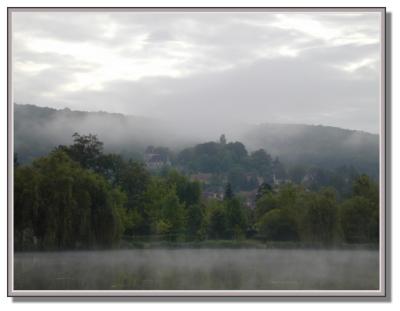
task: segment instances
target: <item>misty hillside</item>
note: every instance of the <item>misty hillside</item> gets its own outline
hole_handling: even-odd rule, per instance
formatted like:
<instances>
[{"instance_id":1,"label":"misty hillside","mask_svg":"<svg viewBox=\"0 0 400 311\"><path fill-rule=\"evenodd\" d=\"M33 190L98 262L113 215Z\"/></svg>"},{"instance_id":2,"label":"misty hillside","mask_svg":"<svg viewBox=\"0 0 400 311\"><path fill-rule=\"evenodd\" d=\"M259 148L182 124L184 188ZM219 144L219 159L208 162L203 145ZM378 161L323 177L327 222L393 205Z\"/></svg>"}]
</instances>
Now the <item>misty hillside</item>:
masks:
<instances>
[{"instance_id":1,"label":"misty hillside","mask_svg":"<svg viewBox=\"0 0 400 311\"><path fill-rule=\"evenodd\" d=\"M68 109L59 110L28 105L16 105L14 107L14 138L15 150L20 162L29 162L34 158L45 154L58 145L71 143L73 132L84 134L92 133L98 135L99 139L104 142L106 151L117 152L129 157L141 159L143 152L148 145L164 146L174 150L194 145L201 142L201 128L197 129L198 135L194 135L195 131L181 128L177 125L153 119L105 112L90 112L72 111ZM281 161L289 166L298 165L309 167L315 166L331 169L345 165L352 165L360 171L376 177L379 169L379 136L363 132L323 126L272 124L265 124L243 129L233 136L223 128L219 133L226 132L228 141L240 140L250 151L262 148L273 156L278 156ZM217 135L211 139L218 140Z\"/></svg>"},{"instance_id":2,"label":"misty hillside","mask_svg":"<svg viewBox=\"0 0 400 311\"><path fill-rule=\"evenodd\" d=\"M309 166L314 166L333 169L343 165L351 165L361 172L377 177L379 172L379 136L375 134L326 126L296 125L298 124L263 124L252 128L242 135L241 139L249 149L265 148L269 153L279 156L280 160L285 163L290 165L299 164Z\"/></svg>"},{"instance_id":3,"label":"misty hillside","mask_svg":"<svg viewBox=\"0 0 400 311\"><path fill-rule=\"evenodd\" d=\"M46 154L56 146L63 144L68 144L72 142L72 135L76 132L84 134L92 133L97 135L105 145L106 151L120 153L128 157L141 158L141 154L148 145L165 145L175 149L183 144L188 145L194 141L180 134L165 122L149 118L130 116L115 113L72 111L68 109L59 110L50 108L45 108L32 105L22 105L14 104L14 139L15 151L18 155L19 162L29 162L35 158Z\"/></svg>"}]
</instances>

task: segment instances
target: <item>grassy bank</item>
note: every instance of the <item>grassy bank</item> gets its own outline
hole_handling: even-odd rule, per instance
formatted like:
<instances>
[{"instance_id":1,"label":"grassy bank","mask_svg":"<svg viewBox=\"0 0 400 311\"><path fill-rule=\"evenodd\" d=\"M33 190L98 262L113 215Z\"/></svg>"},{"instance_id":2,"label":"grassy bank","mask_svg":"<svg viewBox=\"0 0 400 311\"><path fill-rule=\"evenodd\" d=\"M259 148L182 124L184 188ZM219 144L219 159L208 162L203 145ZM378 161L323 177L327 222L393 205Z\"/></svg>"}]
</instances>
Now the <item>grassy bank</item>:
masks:
<instances>
[{"instance_id":1,"label":"grassy bank","mask_svg":"<svg viewBox=\"0 0 400 311\"><path fill-rule=\"evenodd\" d=\"M183 242L169 241L149 241L130 239L125 239L120 243L120 248L125 249L157 249L174 248L178 249L183 248L187 249L194 248L229 249L240 249L244 248L259 249L339 249L379 249L379 244L350 244L342 243L330 244L314 243L273 241L247 240L216 240L194 241Z\"/></svg>"}]
</instances>

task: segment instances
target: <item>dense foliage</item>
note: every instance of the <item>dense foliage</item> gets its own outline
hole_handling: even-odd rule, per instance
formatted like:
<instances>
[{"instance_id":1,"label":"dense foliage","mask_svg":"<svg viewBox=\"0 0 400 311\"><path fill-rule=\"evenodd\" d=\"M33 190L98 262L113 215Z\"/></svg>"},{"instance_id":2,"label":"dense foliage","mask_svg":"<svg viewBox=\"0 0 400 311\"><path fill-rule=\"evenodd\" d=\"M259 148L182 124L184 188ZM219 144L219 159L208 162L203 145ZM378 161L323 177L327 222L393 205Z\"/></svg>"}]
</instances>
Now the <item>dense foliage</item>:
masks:
<instances>
[{"instance_id":1,"label":"dense foliage","mask_svg":"<svg viewBox=\"0 0 400 311\"><path fill-rule=\"evenodd\" d=\"M210 142L199 144L192 148L185 149L178 154L175 160L175 164L183 169L184 172L189 174L198 172L214 174L216 176L224 176L236 191L241 190L251 190L258 187L257 177L260 177L271 184L274 175L281 178L285 178L285 173L281 168L281 164L277 158L274 161L271 156L265 150L261 149L249 154L243 144L239 142L232 142L226 143L225 136L223 135L220 142Z\"/></svg>"},{"instance_id":2,"label":"dense foliage","mask_svg":"<svg viewBox=\"0 0 400 311\"><path fill-rule=\"evenodd\" d=\"M204 185L204 190L211 191L223 191L222 187L229 182L235 192L243 192L252 191L258 187L263 182L269 185L291 182L304 185L308 189L319 192L322 188L331 187L336 188L337 194L340 198L350 196L352 191L352 182L359 174L357 170L352 166L343 165L333 169L326 169L319 167L296 164L284 165L277 156L274 158L268 153L263 148L249 153L241 142L226 142L225 135L221 135L220 142L209 142L197 145L191 148L187 148L178 153L175 157L169 150L168 153L173 159L174 166L179 167L186 175L204 173L211 175L211 178Z\"/></svg>"},{"instance_id":3,"label":"dense foliage","mask_svg":"<svg viewBox=\"0 0 400 311\"><path fill-rule=\"evenodd\" d=\"M15 243L15 249L35 247L42 249L57 249L87 247L93 246L110 247L120 240L123 230L123 217L126 195L117 188L112 188L104 177L89 170L84 169L76 162L72 161L66 153L56 150L46 157L38 159L30 166L22 166L15 169L14 195Z\"/></svg>"},{"instance_id":4,"label":"dense foliage","mask_svg":"<svg viewBox=\"0 0 400 311\"><path fill-rule=\"evenodd\" d=\"M35 160L29 165L21 165L15 157L14 192L15 249L19 250L32 249L47 249L107 248L119 246L122 239L136 239L182 241L196 241L212 239L258 239L262 241L292 241L327 245L337 243L377 243L379 238L379 198L378 185L366 175L351 174L345 175L351 185L351 192L340 195L342 183L325 183L331 187L315 187L316 178L312 178L310 183L291 180L277 184L273 182L277 177L290 178L290 174L278 159L273 159L262 149L249 154L241 142L228 143L223 135L218 143L211 142L183 150L175 160L176 168L166 167L155 173L148 170L144 163L123 159L120 155L104 153L102 144L95 135L82 136L74 133L74 143L69 146L61 145L46 156ZM217 176L226 175L222 197L204 197L204 183L188 178L192 172L212 173ZM238 190L247 189L242 180L252 184L248 189L256 188L255 207L249 206ZM259 176L265 181L259 185Z\"/></svg>"}]
</instances>

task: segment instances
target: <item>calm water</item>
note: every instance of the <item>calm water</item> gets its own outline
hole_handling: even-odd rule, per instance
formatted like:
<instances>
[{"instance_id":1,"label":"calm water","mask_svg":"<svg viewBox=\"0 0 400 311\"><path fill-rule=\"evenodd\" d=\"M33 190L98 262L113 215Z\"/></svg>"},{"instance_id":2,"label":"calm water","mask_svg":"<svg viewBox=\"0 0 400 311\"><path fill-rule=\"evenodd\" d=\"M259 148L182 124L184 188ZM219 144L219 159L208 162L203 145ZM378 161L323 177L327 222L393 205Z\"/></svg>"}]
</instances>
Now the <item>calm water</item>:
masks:
<instances>
[{"instance_id":1,"label":"calm water","mask_svg":"<svg viewBox=\"0 0 400 311\"><path fill-rule=\"evenodd\" d=\"M15 289L22 290L68 289L73 290L87 289L91 290L122 289L152 290L161 289L169 290L174 289L229 289L258 290L283 289L351 289L355 290L378 289L379 275L379 252L371 250L298 250L264 249L174 249L167 250L150 249L144 250L83 251L65 252L15 253Z\"/></svg>"}]
</instances>

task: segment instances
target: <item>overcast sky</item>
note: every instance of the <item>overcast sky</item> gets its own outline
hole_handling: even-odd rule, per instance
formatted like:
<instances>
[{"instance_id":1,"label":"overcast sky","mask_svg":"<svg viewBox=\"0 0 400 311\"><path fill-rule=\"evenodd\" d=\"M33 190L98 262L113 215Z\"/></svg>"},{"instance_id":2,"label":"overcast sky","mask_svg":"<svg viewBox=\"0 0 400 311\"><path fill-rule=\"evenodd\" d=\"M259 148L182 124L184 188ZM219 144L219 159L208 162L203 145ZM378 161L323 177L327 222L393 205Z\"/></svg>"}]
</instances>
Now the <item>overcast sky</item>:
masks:
<instances>
[{"instance_id":1,"label":"overcast sky","mask_svg":"<svg viewBox=\"0 0 400 311\"><path fill-rule=\"evenodd\" d=\"M14 103L92 111L99 110L166 119L195 126L205 126L235 122L255 124L267 122L321 124L378 133L379 123L380 37L380 13L238 13L184 12L180 13L86 12L14 12L12 16L12 66Z\"/></svg>"}]
</instances>

